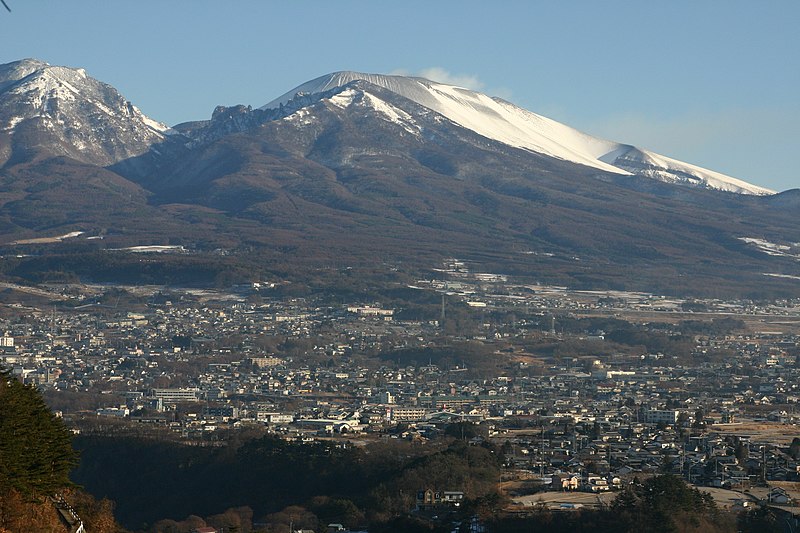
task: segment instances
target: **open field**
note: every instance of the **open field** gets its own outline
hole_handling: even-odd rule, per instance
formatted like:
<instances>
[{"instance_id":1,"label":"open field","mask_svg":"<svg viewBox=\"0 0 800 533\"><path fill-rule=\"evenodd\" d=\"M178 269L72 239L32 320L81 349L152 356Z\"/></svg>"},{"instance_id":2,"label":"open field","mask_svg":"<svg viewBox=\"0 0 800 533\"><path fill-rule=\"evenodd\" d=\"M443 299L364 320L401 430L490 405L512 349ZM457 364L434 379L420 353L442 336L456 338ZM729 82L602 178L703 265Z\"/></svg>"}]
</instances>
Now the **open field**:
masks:
<instances>
[{"instance_id":1,"label":"open field","mask_svg":"<svg viewBox=\"0 0 800 533\"><path fill-rule=\"evenodd\" d=\"M515 505L525 508L530 508L539 505L545 505L548 509L557 510L555 509L590 508L599 508L608 506L618 493L614 492L609 492L598 494L583 492L540 492L535 494L517 497L512 499Z\"/></svg>"},{"instance_id":2,"label":"open field","mask_svg":"<svg viewBox=\"0 0 800 533\"><path fill-rule=\"evenodd\" d=\"M770 443L782 446L788 446L791 442L793 438L800 436L800 427L790 424L773 423L758 421L743 421L729 424L715 423L710 429L719 433L724 436L729 435L750 436L751 440L756 442L761 441L769 441Z\"/></svg>"},{"instance_id":3,"label":"open field","mask_svg":"<svg viewBox=\"0 0 800 533\"><path fill-rule=\"evenodd\" d=\"M724 509L732 509L737 502L745 501L750 502L753 506L758 500L757 495L747 492L711 487L698 486L697 489L704 493L710 494L719 508Z\"/></svg>"},{"instance_id":4,"label":"open field","mask_svg":"<svg viewBox=\"0 0 800 533\"><path fill-rule=\"evenodd\" d=\"M685 320L702 320L707 321L723 318L733 318L744 321L747 330L751 332L768 332L796 334L800 332L800 317L790 315L768 314L755 314L717 311L713 312L662 311L628 308L630 309L613 309L613 316L634 323L662 322L675 324ZM600 317L610 315L609 310L584 310L575 314L579 317Z\"/></svg>"}]
</instances>

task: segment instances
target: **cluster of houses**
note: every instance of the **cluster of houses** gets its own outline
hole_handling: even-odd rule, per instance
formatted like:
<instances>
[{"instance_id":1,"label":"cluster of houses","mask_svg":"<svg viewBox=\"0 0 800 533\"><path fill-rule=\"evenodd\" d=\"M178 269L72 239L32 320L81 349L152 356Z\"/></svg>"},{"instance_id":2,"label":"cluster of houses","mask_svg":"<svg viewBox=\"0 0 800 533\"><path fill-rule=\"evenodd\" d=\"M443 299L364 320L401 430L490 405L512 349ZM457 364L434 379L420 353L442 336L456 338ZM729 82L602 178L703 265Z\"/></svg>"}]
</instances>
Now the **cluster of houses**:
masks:
<instances>
[{"instance_id":1,"label":"cluster of houses","mask_svg":"<svg viewBox=\"0 0 800 533\"><path fill-rule=\"evenodd\" d=\"M532 336L563 344L570 336L559 331L557 313L640 311L677 312L685 302L637 293L593 293L554 287L512 286L504 276L470 274L457 265L449 265L447 281L427 280L416 283L417 290L434 290L443 294L441 316L429 321L403 320L395 308L375 302L331 305L305 299L156 293L133 310L88 305L43 309L5 307L0 323L0 363L21 380L48 390L65 416L77 421L98 420L159 428L185 439L207 439L246 427L262 427L291 438L396 438L423 442L440 437L453 422L470 422L480 429L480 436L504 447L509 470L529 473L554 490L613 491L635 473L674 472L695 483L740 487L771 480L797 481L800 453L788 440L743 430L742 422L782 425L790 435L800 416L794 409L800 402L800 337L789 328L745 334L696 335L692 364L669 353L586 353L564 357L527 353L523 347ZM432 346L442 338L439 319L460 302L480 317L480 332L459 340L479 343L507 357L507 363L494 373L479 373L462 365L419 361L403 365L366 356L400 348ZM800 316L797 301L758 306L750 302L703 301L707 313L771 314L782 318ZM496 322L492 311L515 312L514 324ZM603 345L603 332L591 331L577 336ZM444 492L439 499L456 498Z\"/></svg>"}]
</instances>

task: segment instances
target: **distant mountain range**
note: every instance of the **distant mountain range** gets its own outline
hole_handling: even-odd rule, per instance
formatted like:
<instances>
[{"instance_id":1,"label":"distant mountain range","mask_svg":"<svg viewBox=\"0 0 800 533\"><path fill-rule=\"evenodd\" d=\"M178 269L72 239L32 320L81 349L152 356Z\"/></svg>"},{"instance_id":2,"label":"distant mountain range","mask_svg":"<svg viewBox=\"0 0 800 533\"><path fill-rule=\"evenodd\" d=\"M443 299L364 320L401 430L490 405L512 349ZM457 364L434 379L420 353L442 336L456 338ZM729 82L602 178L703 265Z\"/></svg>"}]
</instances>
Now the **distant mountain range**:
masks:
<instances>
[{"instance_id":1,"label":"distant mountain range","mask_svg":"<svg viewBox=\"0 0 800 533\"><path fill-rule=\"evenodd\" d=\"M476 268L516 274L524 278L588 288L633 288L658 292L761 296L799 293L800 190L780 193L629 145L599 139L484 94L419 78L340 72L313 79L258 109L242 106L216 108L210 119L168 127L147 117L110 86L88 77L83 70L50 66L35 59L0 65L0 242L6 255L31 255L5 267L6 275L41 280L45 270L95 280L134 276L135 262L116 250L133 246L161 245L159 257L148 256L148 263L167 263L170 268L148 270L153 281L185 282L221 281L260 276L315 277L340 265L378 272L392 266L416 276L449 256L464 259ZM83 232L48 244L11 244ZM759 241L785 249L788 254L771 254ZM182 250L182 258L168 257L164 250ZM91 264L81 263L79 256L92 256Z\"/></svg>"}]
</instances>

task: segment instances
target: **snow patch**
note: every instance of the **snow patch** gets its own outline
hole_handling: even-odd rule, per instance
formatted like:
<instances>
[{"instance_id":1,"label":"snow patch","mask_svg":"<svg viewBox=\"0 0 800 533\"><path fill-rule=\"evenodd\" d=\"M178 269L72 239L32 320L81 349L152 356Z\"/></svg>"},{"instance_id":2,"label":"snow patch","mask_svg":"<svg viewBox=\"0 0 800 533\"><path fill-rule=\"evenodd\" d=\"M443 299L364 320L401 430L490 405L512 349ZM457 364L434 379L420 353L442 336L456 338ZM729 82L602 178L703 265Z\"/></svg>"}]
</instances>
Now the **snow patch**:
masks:
<instances>
[{"instance_id":1,"label":"snow patch","mask_svg":"<svg viewBox=\"0 0 800 533\"><path fill-rule=\"evenodd\" d=\"M605 161L638 174L670 183L682 183L736 193L763 195L774 194L772 190L757 186L746 182L720 173L631 146L623 146L601 157Z\"/></svg>"},{"instance_id":2,"label":"snow patch","mask_svg":"<svg viewBox=\"0 0 800 533\"><path fill-rule=\"evenodd\" d=\"M415 123L411 115L400 109L386 102L365 91L364 95L366 102L374 109L388 118L392 122L401 126L407 131L415 134L419 132L419 128Z\"/></svg>"},{"instance_id":3,"label":"snow patch","mask_svg":"<svg viewBox=\"0 0 800 533\"><path fill-rule=\"evenodd\" d=\"M386 118L391 122L399 125L411 133L417 133L419 129L415 124L411 115L366 91L362 92L352 88L350 88L328 98L327 101L334 106L344 109L354 105L359 105L371 108Z\"/></svg>"},{"instance_id":4,"label":"snow patch","mask_svg":"<svg viewBox=\"0 0 800 533\"><path fill-rule=\"evenodd\" d=\"M356 95L356 91L352 89L348 89L331 97L328 101L335 106L343 109L348 107L353 104Z\"/></svg>"},{"instance_id":5,"label":"snow patch","mask_svg":"<svg viewBox=\"0 0 800 533\"><path fill-rule=\"evenodd\" d=\"M767 276L781 278L787 279L800 280L800 276L789 275L776 273L762 273L762 275Z\"/></svg>"},{"instance_id":6,"label":"snow patch","mask_svg":"<svg viewBox=\"0 0 800 533\"><path fill-rule=\"evenodd\" d=\"M145 125L159 133L165 134L170 133L174 133L171 128L166 125L162 123L152 119L140 112L137 108L133 107L135 108Z\"/></svg>"},{"instance_id":7,"label":"snow patch","mask_svg":"<svg viewBox=\"0 0 800 533\"><path fill-rule=\"evenodd\" d=\"M283 118L282 120L289 122L296 122L302 125L309 125L315 122L315 118L307 108L302 108Z\"/></svg>"},{"instance_id":8,"label":"snow patch","mask_svg":"<svg viewBox=\"0 0 800 533\"><path fill-rule=\"evenodd\" d=\"M95 100L89 100L90 103L97 107L106 114L111 115L117 114L112 110L112 109L100 102Z\"/></svg>"},{"instance_id":9,"label":"snow patch","mask_svg":"<svg viewBox=\"0 0 800 533\"><path fill-rule=\"evenodd\" d=\"M157 253L180 252L185 252L186 250L183 246L179 245L141 245L143 246L138 246L116 249L118 251L125 251L133 253Z\"/></svg>"},{"instance_id":10,"label":"snow patch","mask_svg":"<svg viewBox=\"0 0 800 533\"><path fill-rule=\"evenodd\" d=\"M12 117L9 121L7 126L2 129L7 130L11 130L15 128L15 127L24 120L26 120L22 117Z\"/></svg>"},{"instance_id":11,"label":"snow patch","mask_svg":"<svg viewBox=\"0 0 800 533\"><path fill-rule=\"evenodd\" d=\"M771 242L761 238L741 237L737 239L756 247L760 251L768 255L775 256L788 257L800 260L800 243L780 244Z\"/></svg>"}]
</instances>

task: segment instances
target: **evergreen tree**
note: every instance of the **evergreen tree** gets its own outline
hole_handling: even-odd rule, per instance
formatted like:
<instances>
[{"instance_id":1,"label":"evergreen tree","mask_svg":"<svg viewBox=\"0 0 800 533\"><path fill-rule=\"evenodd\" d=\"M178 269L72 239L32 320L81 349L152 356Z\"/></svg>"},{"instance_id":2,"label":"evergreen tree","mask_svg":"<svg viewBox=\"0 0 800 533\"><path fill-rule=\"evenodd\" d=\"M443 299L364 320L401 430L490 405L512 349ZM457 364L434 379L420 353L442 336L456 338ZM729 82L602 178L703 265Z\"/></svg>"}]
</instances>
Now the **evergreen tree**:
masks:
<instances>
[{"instance_id":1,"label":"evergreen tree","mask_svg":"<svg viewBox=\"0 0 800 533\"><path fill-rule=\"evenodd\" d=\"M800 438L796 437L792 439L789 449L789 455L794 459L800 459Z\"/></svg>"},{"instance_id":2,"label":"evergreen tree","mask_svg":"<svg viewBox=\"0 0 800 533\"><path fill-rule=\"evenodd\" d=\"M60 419L54 416L35 387L24 385L16 379L6 370L0 369L0 495L12 489L33 498L49 495L71 485L68 476L70 471L77 463L77 455L71 444L71 435Z\"/></svg>"},{"instance_id":3,"label":"evergreen tree","mask_svg":"<svg viewBox=\"0 0 800 533\"><path fill-rule=\"evenodd\" d=\"M749 456L749 448L744 442L739 442L736 446L735 451L735 455L738 465L741 466L745 463Z\"/></svg>"},{"instance_id":4,"label":"evergreen tree","mask_svg":"<svg viewBox=\"0 0 800 533\"><path fill-rule=\"evenodd\" d=\"M631 531L656 531L661 532L694 530L701 531L726 531L729 525L722 520L719 510L710 495L701 492L689 486L681 479L672 475L661 475L649 479L641 484L634 484L621 493L612 504L612 511L618 515L620 520L629 522L624 529Z\"/></svg>"}]
</instances>

